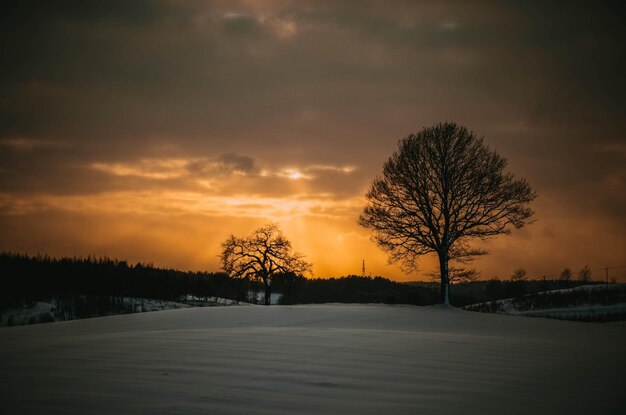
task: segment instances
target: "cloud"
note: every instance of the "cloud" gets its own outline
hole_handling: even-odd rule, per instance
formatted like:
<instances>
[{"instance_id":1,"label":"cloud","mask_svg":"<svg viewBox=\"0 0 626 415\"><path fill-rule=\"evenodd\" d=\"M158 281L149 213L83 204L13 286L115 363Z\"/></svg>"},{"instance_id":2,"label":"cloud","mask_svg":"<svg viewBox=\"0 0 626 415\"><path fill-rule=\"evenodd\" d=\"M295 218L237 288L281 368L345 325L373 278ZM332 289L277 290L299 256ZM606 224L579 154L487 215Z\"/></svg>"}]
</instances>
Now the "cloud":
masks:
<instances>
[{"instance_id":1,"label":"cloud","mask_svg":"<svg viewBox=\"0 0 626 415\"><path fill-rule=\"evenodd\" d=\"M12 150L17 151L24 151L43 150L48 149L61 148L67 146L67 143L63 142L42 140L41 139L23 138L8 138L4 139L0 139L0 146L6 147Z\"/></svg>"},{"instance_id":2,"label":"cloud","mask_svg":"<svg viewBox=\"0 0 626 415\"><path fill-rule=\"evenodd\" d=\"M348 174L354 172L356 169L356 167L351 165L341 166L326 165L318 164L314 164L306 168L307 171L327 171L344 173Z\"/></svg>"},{"instance_id":3,"label":"cloud","mask_svg":"<svg viewBox=\"0 0 626 415\"><path fill-rule=\"evenodd\" d=\"M292 180L310 180L314 177L294 168L285 168L273 174L279 177L286 178Z\"/></svg>"},{"instance_id":4,"label":"cloud","mask_svg":"<svg viewBox=\"0 0 626 415\"><path fill-rule=\"evenodd\" d=\"M259 173L259 169L254 159L250 156L233 153L228 153L219 157L218 161L223 170L239 174L250 175L254 175Z\"/></svg>"},{"instance_id":5,"label":"cloud","mask_svg":"<svg viewBox=\"0 0 626 415\"><path fill-rule=\"evenodd\" d=\"M339 166L316 164L301 167L271 168L261 169L253 158L248 156L234 153L227 153L215 158L146 158L124 163L113 163L95 162L90 165L91 169L111 175L122 177L134 177L159 181L165 181L175 179L183 179L196 183L200 183L202 187L211 188L218 187L237 176L263 181L272 178L279 178L291 180L311 180L316 178L316 174L350 174L357 169L353 166Z\"/></svg>"},{"instance_id":6,"label":"cloud","mask_svg":"<svg viewBox=\"0 0 626 415\"><path fill-rule=\"evenodd\" d=\"M264 172L264 177L273 174L278 177L287 178L293 180L311 180L316 178L316 173L322 172L327 174L328 172L335 173L350 174L357 169L353 166L338 166L328 165L315 164L297 168L293 168L293 167L281 169L273 173L271 173L266 170Z\"/></svg>"},{"instance_id":7,"label":"cloud","mask_svg":"<svg viewBox=\"0 0 626 415\"><path fill-rule=\"evenodd\" d=\"M143 159L133 164L115 163L93 163L91 166L93 169L117 176L133 176L158 180L178 178L188 175L188 165L194 161L180 159Z\"/></svg>"},{"instance_id":8,"label":"cloud","mask_svg":"<svg viewBox=\"0 0 626 415\"><path fill-rule=\"evenodd\" d=\"M181 178L191 178L204 177L212 175L228 175L232 174L241 175L256 175L259 171L254 159L248 156L232 153L228 153L216 158L144 158L124 163L114 163L96 162L91 164L90 168L109 174L117 176L132 176L150 179L163 180Z\"/></svg>"},{"instance_id":9,"label":"cloud","mask_svg":"<svg viewBox=\"0 0 626 415\"><path fill-rule=\"evenodd\" d=\"M255 17L245 13L229 11L222 14L222 28L227 35L251 35L260 30L259 23Z\"/></svg>"},{"instance_id":10,"label":"cloud","mask_svg":"<svg viewBox=\"0 0 626 415\"><path fill-rule=\"evenodd\" d=\"M4 39L0 81L0 189L7 199L38 206L39 199L21 199L26 196L91 197L99 194L135 196L177 191L197 195L228 198L211 202L229 204L242 193L247 198L235 210L265 215L281 201L302 194L330 194L335 200L358 200L404 136L445 119L470 127L510 162L511 171L529 180L549 205L538 211L537 219L554 225L554 234L568 234L553 214L561 211L571 221L607 221L616 230L626 222L623 198L624 176L623 115L626 111L626 67L624 9L617 3L545 5L507 1L495 5L432 1L383 3L373 1L355 2L229 1L182 2L170 0L113 1L94 4L72 1L10 1L0 14L0 38ZM602 232L589 236L590 256L604 258ZM297 205L294 211L331 213L339 205ZM143 214L157 214L157 206ZM18 235L6 235L7 244ZM354 218L341 225L348 229Z\"/></svg>"},{"instance_id":11,"label":"cloud","mask_svg":"<svg viewBox=\"0 0 626 415\"><path fill-rule=\"evenodd\" d=\"M241 4L241 9L237 11L231 10L226 11L221 14L222 28L227 35L260 35L264 31L276 39L283 41L288 40L300 34L307 29L306 23L300 18L310 10L296 7L280 9L274 9Z\"/></svg>"},{"instance_id":12,"label":"cloud","mask_svg":"<svg viewBox=\"0 0 626 415\"><path fill-rule=\"evenodd\" d=\"M329 194L318 194L304 193L278 197L271 197L254 194L223 195L207 194L203 192L162 190L138 190L134 191L109 192L91 195L26 195L17 197L0 193L0 213L19 216L41 213L50 210L79 213L83 215L114 214L125 214L132 213L146 215L163 215L178 216L190 214L217 217L240 217L272 219L290 219L306 217L343 218L354 216L363 203L362 197L348 198L337 198Z\"/></svg>"}]
</instances>

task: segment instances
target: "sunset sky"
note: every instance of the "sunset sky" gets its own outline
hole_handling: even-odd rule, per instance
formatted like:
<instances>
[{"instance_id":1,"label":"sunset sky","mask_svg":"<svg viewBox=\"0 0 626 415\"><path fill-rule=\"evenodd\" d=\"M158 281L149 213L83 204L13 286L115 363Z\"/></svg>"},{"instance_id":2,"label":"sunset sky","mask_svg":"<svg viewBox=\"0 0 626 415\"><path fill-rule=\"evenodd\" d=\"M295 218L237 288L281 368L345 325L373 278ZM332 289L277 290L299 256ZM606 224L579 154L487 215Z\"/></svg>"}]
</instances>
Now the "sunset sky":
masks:
<instances>
[{"instance_id":1,"label":"sunset sky","mask_svg":"<svg viewBox=\"0 0 626 415\"><path fill-rule=\"evenodd\" d=\"M242 236L268 222L277 222L296 248L314 264L314 276L325 277L360 273L363 258L369 273L401 280L423 279L436 268L432 258L425 258L418 272L408 275L392 264L357 223L367 189L403 136L440 121L453 121L474 131L509 161L508 170L529 181L537 191L535 224L489 242L490 254L473 263L483 276L509 278L514 268L525 267L531 277L558 274L566 265L576 271L586 264L594 270L626 265L626 12L622 2L545 2L337 1L13 1L0 4L0 250L60 256L103 255L182 269L218 271L219 244L231 233ZM626 267L613 273L625 281Z\"/></svg>"}]
</instances>

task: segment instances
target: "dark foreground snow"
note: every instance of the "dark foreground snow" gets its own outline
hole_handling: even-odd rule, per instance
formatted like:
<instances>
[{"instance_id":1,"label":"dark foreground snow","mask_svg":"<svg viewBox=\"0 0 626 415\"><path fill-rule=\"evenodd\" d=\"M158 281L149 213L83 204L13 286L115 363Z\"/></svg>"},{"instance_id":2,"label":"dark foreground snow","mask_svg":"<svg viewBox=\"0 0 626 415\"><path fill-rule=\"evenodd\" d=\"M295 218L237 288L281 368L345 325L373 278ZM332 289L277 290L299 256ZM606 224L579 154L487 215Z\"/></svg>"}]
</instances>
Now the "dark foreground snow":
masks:
<instances>
[{"instance_id":1,"label":"dark foreground snow","mask_svg":"<svg viewBox=\"0 0 626 415\"><path fill-rule=\"evenodd\" d=\"M351 414L623 414L626 407L623 379L626 369L626 325L580 323L466 312L454 309L372 305L322 305L314 306L194 308L0 329L0 414Z\"/></svg>"}]
</instances>

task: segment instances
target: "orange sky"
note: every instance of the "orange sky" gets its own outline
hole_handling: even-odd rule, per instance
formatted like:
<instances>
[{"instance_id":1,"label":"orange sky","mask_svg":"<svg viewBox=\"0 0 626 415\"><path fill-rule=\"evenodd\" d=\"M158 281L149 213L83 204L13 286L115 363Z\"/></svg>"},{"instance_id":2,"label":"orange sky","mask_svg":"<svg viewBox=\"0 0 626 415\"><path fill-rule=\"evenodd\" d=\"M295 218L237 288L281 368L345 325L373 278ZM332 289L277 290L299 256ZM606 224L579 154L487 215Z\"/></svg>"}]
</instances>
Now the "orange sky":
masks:
<instances>
[{"instance_id":1,"label":"orange sky","mask_svg":"<svg viewBox=\"0 0 626 415\"><path fill-rule=\"evenodd\" d=\"M487 243L490 253L473 264L484 276L507 278L515 268L524 267L532 277L557 274L566 266L574 269L626 265L626 143L622 127L625 101L624 23L612 5L532 6L509 1L490 6L463 2L363 2L356 8L352 2L238 1L177 2L168 0L93 7L77 3L61 7L15 2L0 19L0 37L11 40L3 53L8 64L0 67L0 250L57 255L103 255L176 268L216 271L220 243L231 233L242 236L269 222L277 222L296 248L314 264L314 275L322 277L360 273L363 258L369 273L404 280L422 279L436 268L434 259L425 257L418 272L407 276L371 242L369 233L357 225L366 190L402 137L445 119L470 128L509 161L509 171L528 180L537 192L535 224Z\"/></svg>"},{"instance_id":2,"label":"orange sky","mask_svg":"<svg viewBox=\"0 0 626 415\"><path fill-rule=\"evenodd\" d=\"M12 239L1 248L23 252L59 255L105 255L137 261L152 262L160 266L199 270L218 270L219 244L231 233L242 236L268 222L277 222L292 241L295 249L305 254L314 265L314 275L320 277L361 274L361 260L366 259L367 274L382 275L400 280L426 279L427 274L437 270L436 258L425 257L418 273L406 274L397 266L387 264L386 255L371 242L369 233L355 223L364 204L364 187L354 194L341 197L331 193L311 192L312 182L319 168L290 168L291 174L264 172L254 176L250 173L220 173L219 178L206 179L189 173L187 165L193 161L163 159L159 160L144 160L132 165L95 165L91 167L113 176L146 177L155 188L118 191L86 195L5 195L0 199L7 221L4 225ZM601 264L623 255L619 235L612 234L609 223L587 221L573 227L572 220L550 212L550 200L545 197L536 202L538 223L485 244L492 253L473 264L487 277L496 275L507 277L515 267L525 267L536 277L558 273L564 265L577 269L588 263L590 249L586 236L604 230L608 248L596 256ZM323 171L332 171L332 180L348 180L357 168L344 169L326 166ZM279 194L273 196L250 193L251 180L259 191L265 185L281 189ZM159 183L174 177L180 181L181 190L159 189ZM566 249L562 248L558 240L567 241Z\"/></svg>"}]
</instances>

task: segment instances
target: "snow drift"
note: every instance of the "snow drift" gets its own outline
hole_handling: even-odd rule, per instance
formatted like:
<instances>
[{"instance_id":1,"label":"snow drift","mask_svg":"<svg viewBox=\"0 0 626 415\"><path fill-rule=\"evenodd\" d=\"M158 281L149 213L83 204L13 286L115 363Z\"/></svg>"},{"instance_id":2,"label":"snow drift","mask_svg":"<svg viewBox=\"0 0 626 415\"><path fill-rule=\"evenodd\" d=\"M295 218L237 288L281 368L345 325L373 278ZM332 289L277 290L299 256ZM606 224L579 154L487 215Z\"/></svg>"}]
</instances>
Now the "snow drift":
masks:
<instances>
[{"instance_id":1,"label":"snow drift","mask_svg":"<svg viewBox=\"0 0 626 415\"><path fill-rule=\"evenodd\" d=\"M626 366L626 325L591 324L467 312L455 309L431 307L368 305L318 305L314 306L234 307L194 308L0 329L0 413L8 414L62 413L67 414L366 414L531 414L622 414L626 404L621 384Z\"/></svg>"},{"instance_id":2,"label":"snow drift","mask_svg":"<svg viewBox=\"0 0 626 415\"><path fill-rule=\"evenodd\" d=\"M582 285L578 287L538 292L527 294L521 297L496 300L468 305L462 308L467 310L502 314L552 318L577 321L600 322L612 322L626 320L626 284L595 284L593 285Z\"/></svg>"}]
</instances>

